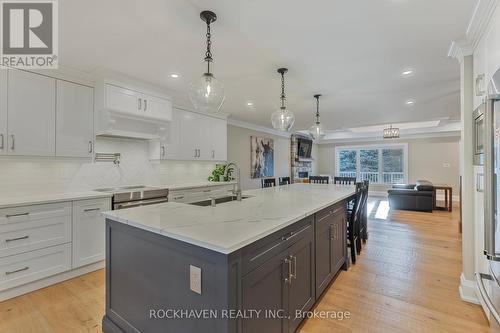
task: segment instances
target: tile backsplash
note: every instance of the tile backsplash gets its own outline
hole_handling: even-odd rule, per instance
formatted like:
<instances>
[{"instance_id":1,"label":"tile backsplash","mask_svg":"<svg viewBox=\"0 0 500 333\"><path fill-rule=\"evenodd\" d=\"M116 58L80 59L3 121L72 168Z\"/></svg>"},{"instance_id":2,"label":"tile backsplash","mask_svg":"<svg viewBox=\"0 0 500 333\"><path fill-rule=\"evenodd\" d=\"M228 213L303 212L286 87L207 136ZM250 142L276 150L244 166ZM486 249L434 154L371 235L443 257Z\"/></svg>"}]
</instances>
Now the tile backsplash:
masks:
<instances>
[{"instance_id":1,"label":"tile backsplash","mask_svg":"<svg viewBox=\"0 0 500 333\"><path fill-rule=\"evenodd\" d=\"M97 138L94 151L105 153L121 153L121 159L120 166L109 162L93 163L89 160L83 159L17 157L9 157L5 156L0 158L0 186L3 190L30 191L63 191L86 190L104 187L145 184L150 185L160 185L204 182L216 164L212 162L186 161L149 161L148 142L140 140L109 138Z\"/></svg>"}]
</instances>

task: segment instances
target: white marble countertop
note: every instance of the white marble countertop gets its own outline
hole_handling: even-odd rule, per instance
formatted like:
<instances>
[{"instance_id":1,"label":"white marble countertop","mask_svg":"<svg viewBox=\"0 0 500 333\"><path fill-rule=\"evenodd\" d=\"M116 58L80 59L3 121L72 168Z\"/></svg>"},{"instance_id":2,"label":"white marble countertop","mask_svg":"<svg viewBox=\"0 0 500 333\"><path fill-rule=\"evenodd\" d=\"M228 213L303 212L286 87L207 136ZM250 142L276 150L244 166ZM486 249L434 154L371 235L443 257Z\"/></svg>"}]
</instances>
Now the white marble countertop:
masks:
<instances>
[{"instance_id":1,"label":"white marble countertop","mask_svg":"<svg viewBox=\"0 0 500 333\"><path fill-rule=\"evenodd\" d=\"M22 192L6 191L0 194L0 208L4 208L37 204L43 204L68 201L78 200L93 199L111 197L113 194L93 191L26 191Z\"/></svg>"},{"instance_id":2,"label":"white marble countertop","mask_svg":"<svg viewBox=\"0 0 500 333\"><path fill-rule=\"evenodd\" d=\"M355 186L316 184L294 184L270 188L246 191L242 194L252 196L239 202L235 201L219 204L215 207L204 207L174 202L106 212L103 213L107 218L159 234L226 254L233 252L304 218L322 209L347 198L355 192Z\"/></svg>"}]
</instances>

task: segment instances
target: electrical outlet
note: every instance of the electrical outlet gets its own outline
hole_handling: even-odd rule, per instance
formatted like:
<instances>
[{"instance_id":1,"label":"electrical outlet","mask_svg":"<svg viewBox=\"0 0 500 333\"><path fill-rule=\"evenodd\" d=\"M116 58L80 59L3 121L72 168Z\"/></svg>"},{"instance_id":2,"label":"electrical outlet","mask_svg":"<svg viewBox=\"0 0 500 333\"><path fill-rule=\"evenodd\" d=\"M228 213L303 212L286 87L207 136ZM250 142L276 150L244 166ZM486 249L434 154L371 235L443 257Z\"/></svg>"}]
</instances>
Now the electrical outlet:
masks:
<instances>
[{"instance_id":1,"label":"electrical outlet","mask_svg":"<svg viewBox=\"0 0 500 333\"><path fill-rule=\"evenodd\" d=\"M197 266L190 265L190 290L201 295L202 291L201 280L201 276L202 272L200 267L195 267Z\"/></svg>"}]
</instances>

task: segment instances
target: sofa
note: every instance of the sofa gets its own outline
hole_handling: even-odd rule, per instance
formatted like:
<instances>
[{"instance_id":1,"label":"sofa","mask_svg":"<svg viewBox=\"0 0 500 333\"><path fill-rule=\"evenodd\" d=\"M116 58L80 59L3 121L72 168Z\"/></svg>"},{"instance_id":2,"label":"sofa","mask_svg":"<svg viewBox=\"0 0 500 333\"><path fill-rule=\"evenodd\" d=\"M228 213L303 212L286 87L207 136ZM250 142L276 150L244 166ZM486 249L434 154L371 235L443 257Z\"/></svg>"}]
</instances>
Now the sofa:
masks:
<instances>
[{"instance_id":1,"label":"sofa","mask_svg":"<svg viewBox=\"0 0 500 333\"><path fill-rule=\"evenodd\" d=\"M425 180L421 180L413 184L401 184L393 185L392 189L388 190L388 195L390 207L391 209L420 211L432 212L434 199L434 185L430 182Z\"/></svg>"}]
</instances>

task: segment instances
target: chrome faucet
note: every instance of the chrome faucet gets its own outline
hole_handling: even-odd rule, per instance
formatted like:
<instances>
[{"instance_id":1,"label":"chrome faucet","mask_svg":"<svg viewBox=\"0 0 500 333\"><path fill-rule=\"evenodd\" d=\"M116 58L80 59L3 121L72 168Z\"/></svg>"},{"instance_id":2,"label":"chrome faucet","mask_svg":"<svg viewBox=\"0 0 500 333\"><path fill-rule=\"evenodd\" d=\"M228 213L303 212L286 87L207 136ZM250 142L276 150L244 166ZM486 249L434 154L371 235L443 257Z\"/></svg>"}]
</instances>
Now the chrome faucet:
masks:
<instances>
[{"instance_id":1,"label":"chrome faucet","mask_svg":"<svg viewBox=\"0 0 500 333\"><path fill-rule=\"evenodd\" d=\"M233 194L236 195L237 199L237 201L242 201L241 179L240 174L240 170L236 163L232 162L228 163L227 163L225 167L224 178L226 178L228 174L228 171L230 166L234 166L236 170L236 174L237 182L235 190L233 190Z\"/></svg>"}]
</instances>

